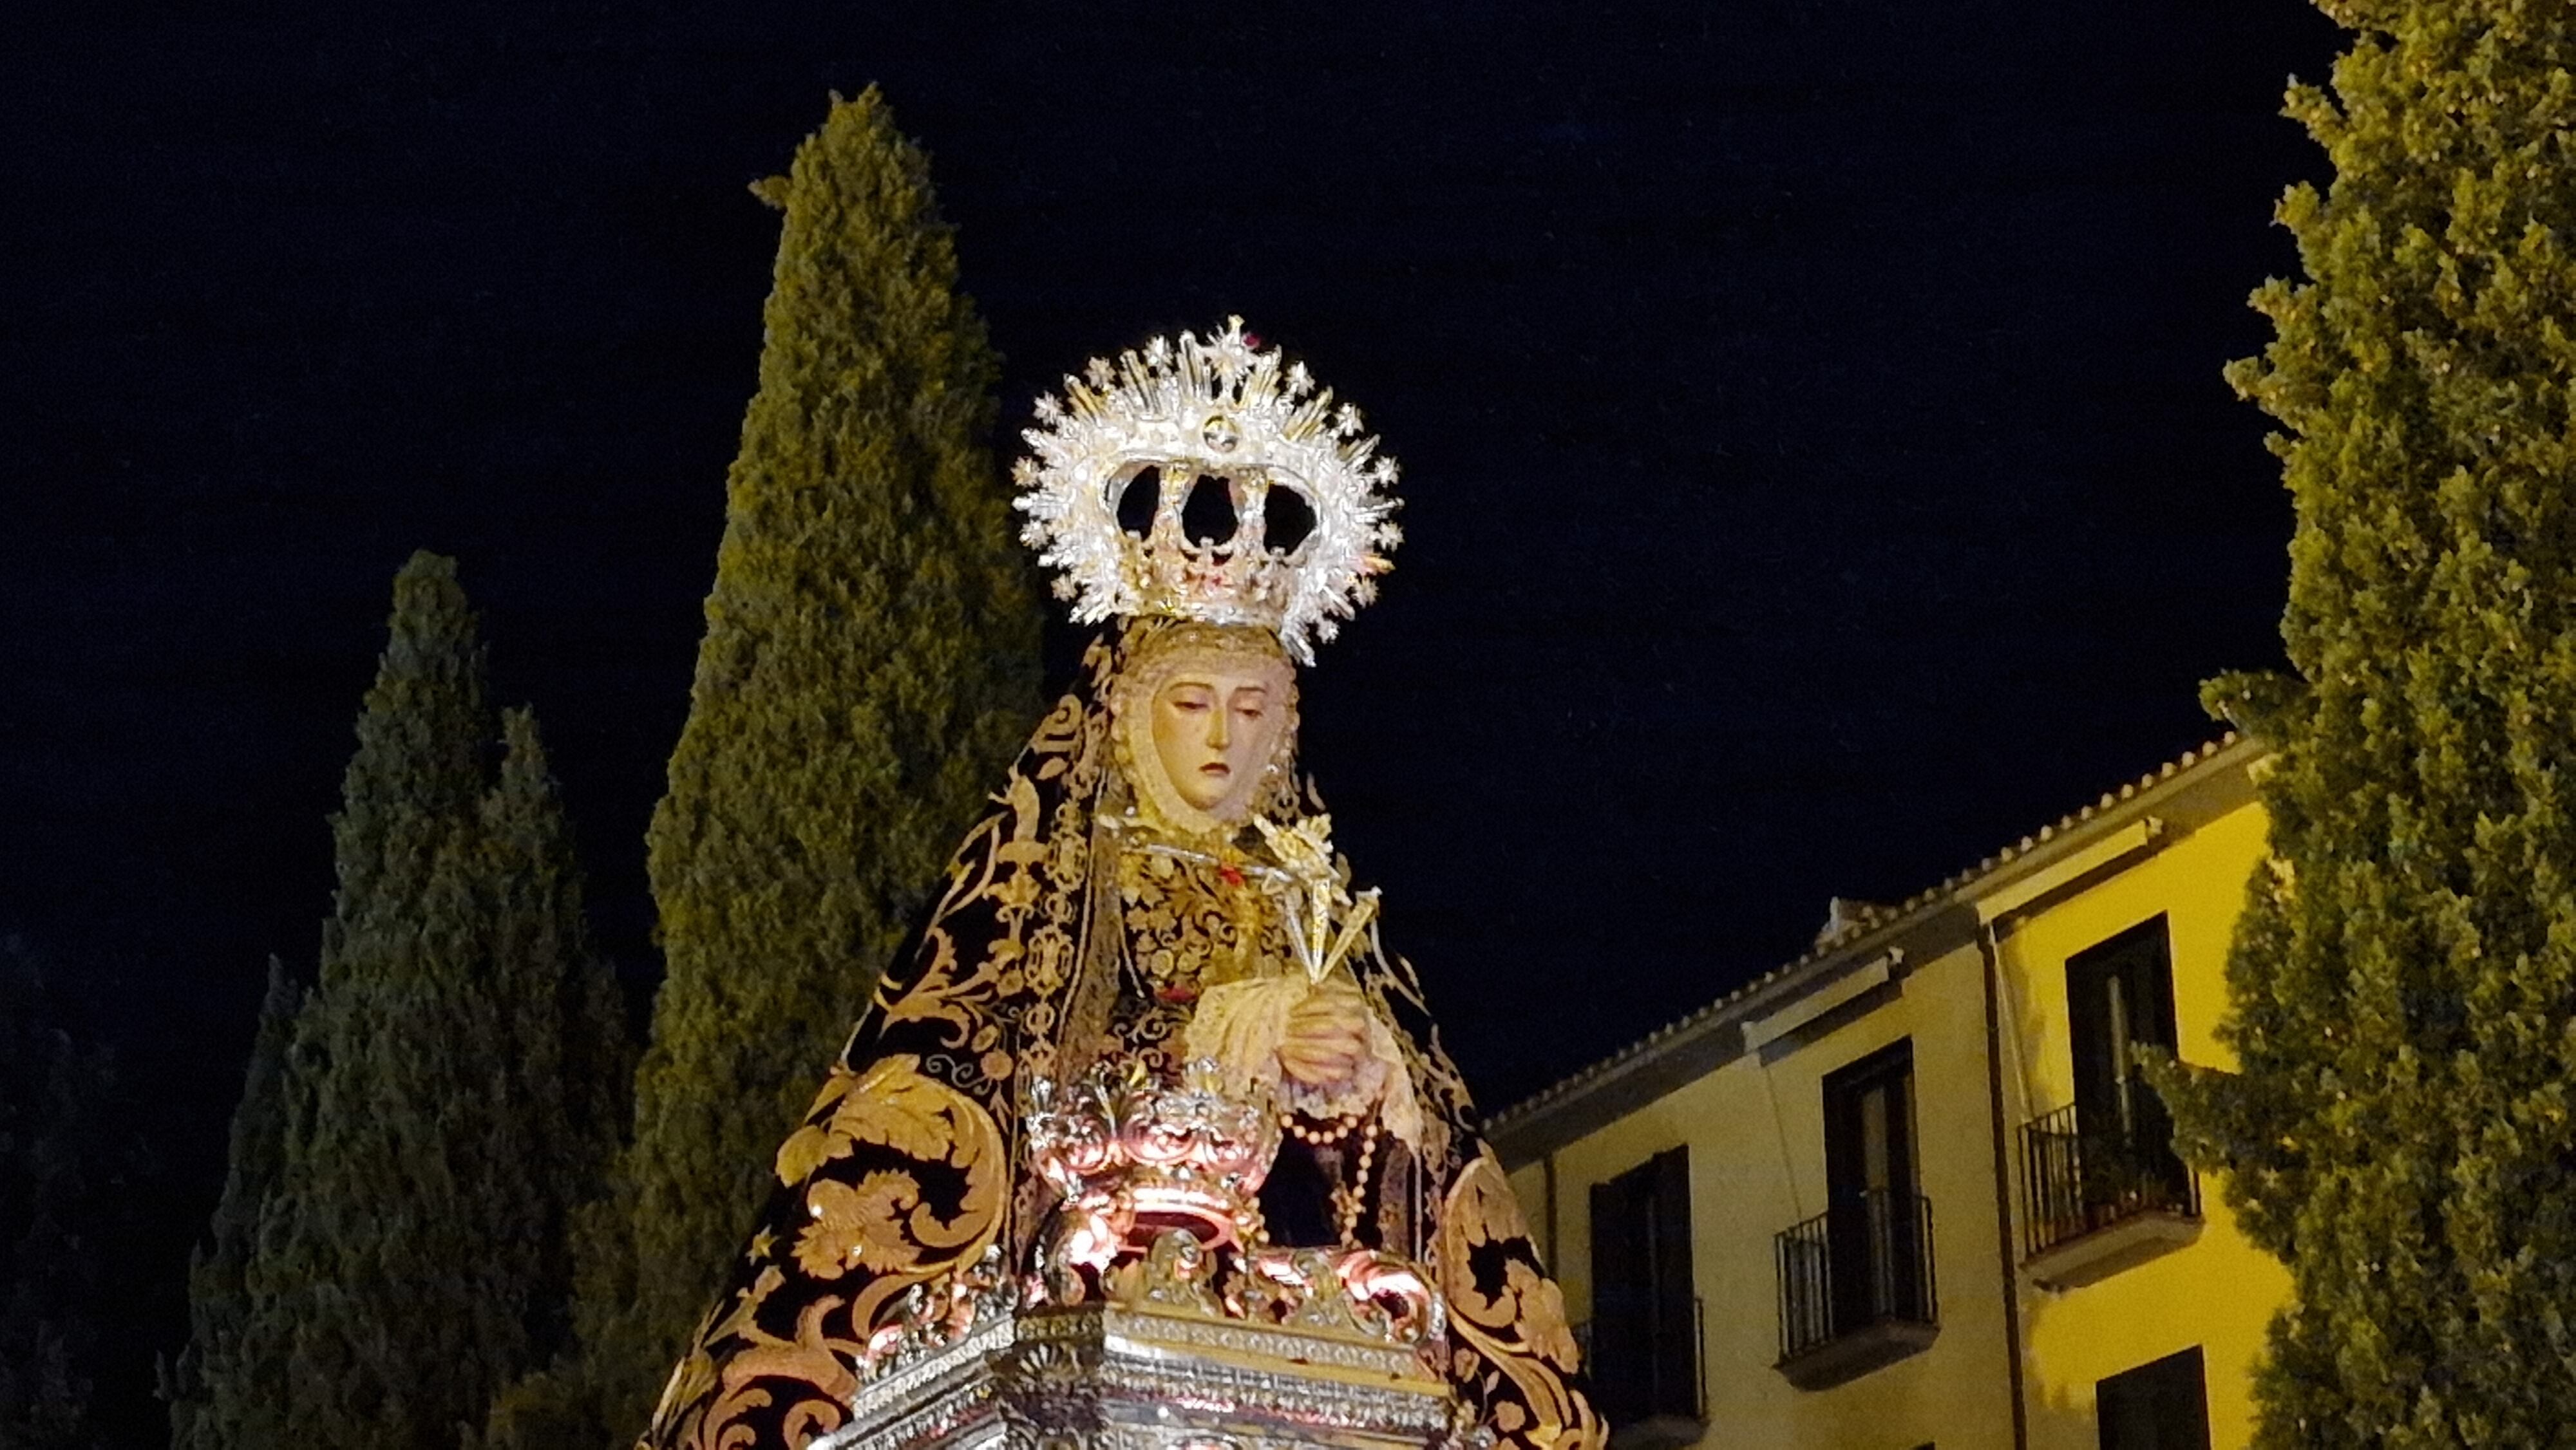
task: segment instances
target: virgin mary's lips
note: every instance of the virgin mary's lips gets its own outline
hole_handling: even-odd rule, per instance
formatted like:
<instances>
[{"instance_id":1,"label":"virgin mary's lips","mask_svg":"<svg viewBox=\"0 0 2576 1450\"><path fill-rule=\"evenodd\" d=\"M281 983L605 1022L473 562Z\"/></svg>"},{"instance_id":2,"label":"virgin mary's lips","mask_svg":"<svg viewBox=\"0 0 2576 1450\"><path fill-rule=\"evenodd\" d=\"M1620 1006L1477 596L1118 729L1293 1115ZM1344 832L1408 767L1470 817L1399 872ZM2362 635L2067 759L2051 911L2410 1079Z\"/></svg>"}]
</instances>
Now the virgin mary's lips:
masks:
<instances>
[{"instance_id":1,"label":"virgin mary's lips","mask_svg":"<svg viewBox=\"0 0 2576 1450\"><path fill-rule=\"evenodd\" d=\"M1198 768L1202 774L1221 776L1230 775L1230 768L1225 762L1208 762Z\"/></svg>"}]
</instances>

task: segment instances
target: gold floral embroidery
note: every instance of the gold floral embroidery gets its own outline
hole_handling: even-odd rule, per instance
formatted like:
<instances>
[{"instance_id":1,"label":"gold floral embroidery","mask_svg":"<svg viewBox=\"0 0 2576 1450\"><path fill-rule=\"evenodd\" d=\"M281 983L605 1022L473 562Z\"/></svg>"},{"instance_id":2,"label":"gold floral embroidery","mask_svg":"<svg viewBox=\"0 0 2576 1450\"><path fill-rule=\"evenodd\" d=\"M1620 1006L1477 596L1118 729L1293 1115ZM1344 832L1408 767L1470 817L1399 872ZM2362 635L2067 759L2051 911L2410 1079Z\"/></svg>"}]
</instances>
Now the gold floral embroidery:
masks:
<instances>
[{"instance_id":1,"label":"gold floral embroidery","mask_svg":"<svg viewBox=\"0 0 2576 1450\"><path fill-rule=\"evenodd\" d=\"M795 1337L791 1340L768 1334L752 1323L744 1326L748 1344L734 1353L721 1372L722 1394L686 1444L693 1450L737 1450L757 1443L756 1431L741 1422L746 1415L774 1404L773 1383L785 1382L813 1392L799 1397L798 1414L810 1428L835 1429L845 1412L841 1408L858 1386L852 1366L858 1345L828 1334L826 1323L843 1301L828 1295L806 1306L797 1317Z\"/></svg>"},{"instance_id":2,"label":"gold floral embroidery","mask_svg":"<svg viewBox=\"0 0 2576 1450\"><path fill-rule=\"evenodd\" d=\"M1031 877L1033 865L1045 858L1044 848L1037 844L1035 798L1025 777L1015 775L1009 795L1011 835L978 852L976 838L993 836L1002 821L991 817L976 829L952 874L951 888L926 931L924 944L932 959L916 983L892 1000L879 997L886 1025L918 1020L939 1020L951 1025L951 1044L960 1043L998 996L1001 975L1025 954L1022 939L1038 889ZM948 919L971 904L990 905L1005 930L992 939L982 959L961 979L956 945L945 928ZM998 870L1007 864L1010 874L996 881Z\"/></svg>"},{"instance_id":3,"label":"gold floral embroidery","mask_svg":"<svg viewBox=\"0 0 2576 1450\"><path fill-rule=\"evenodd\" d=\"M1578 1368L1578 1349L1567 1316L1561 1289L1553 1280L1542 1276L1531 1264L1515 1259L1506 1268L1507 1286L1520 1307L1525 1336L1533 1349L1565 1371L1572 1372Z\"/></svg>"},{"instance_id":4,"label":"gold floral embroidery","mask_svg":"<svg viewBox=\"0 0 2576 1450\"><path fill-rule=\"evenodd\" d=\"M797 1238L795 1261L811 1275L825 1279L840 1277L852 1261L881 1274L910 1268L919 1260L920 1246L906 1230L906 1216L921 1205L921 1186L911 1174L896 1170L880 1170L867 1174L855 1187L830 1180L817 1184L806 1198L814 1220Z\"/></svg>"},{"instance_id":5,"label":"gold floral embroidery","mask_svg":"<svg viewBox=\"0 0 2576 1450\"><path fill-rule=\"evenodd\" d=\"M1210 860L1132 846L1119 853L1117 882L1131 960L1152 991L1168 1000L1189 1000L1214 984L1284 974L1290 967L1276 902L1240 870Z\"/></svg>"},{"instance_id":6,"label":"gold floral embroidery","mask_svg":"<svg viewBox=\"0 0 2576 1450\"><path fill-rule=\"evenodd\" d=\"M1470 1350L1493 1368L1479 1377L1458 1377L1480 1390L1489 1422L1514 1445L1590 1450L1604 1443L1604 1431L1590 1405L1566 1382L1576 1358L1560 1292L1539 1273L1525 1220L1502 1168L1486 1148L1457 1177L1446 1198L1439 1231L1437 1270L1463 1356ZM1500 1283L1491 1283L1475 1261L1480 1248L1501 1261Z\"/></svg>"},{"instance_id":7,"label":"gold floral embroidery","mask_svg":"<svg viewBox=\"0 0 2576 1450\"><path fill-rule=\"evenodd\" d=\"M785 1184L807 1183L803 1199L809 1221L798 1233L793 1253L798 1266L816 1279L838 1279L854 1262L879 1276L859 1293L852 1312L862 1320L882 1300L946 1265L979 1251L997 1235L1006 1194L1007 1152L991 1115L970 1097L921 1073L919 1057L903 1053L879 1060L860 1074L836 1065L807 1121L779 1151L777 1171ZM855 1186L816 1172L856 1151L860 1144L876 1144L923 1165L940 1165L963 1172L964 1186L953 1216L945 1216L925 1197L917 1174L896 1167L871 1170Z\"/></svg>"},{"instance_id":8,"label":"gold floral embroidery","mask_svg":"<svg viewBox=\"0 0 2576 1450\"><path fill-rule=\"evenodd\" d=\"M781 1145L775 1166L782 1185L802 1183L822 1164L846 1156L860 1142L880 1143L910 1157L967 1166L951 1154L971 1143L971 1136L960 1131L959 1113L981 1113L971 1101L919 1074L920 1058L907 1054L880 1059L860 1074L836 1062L802 1127Z\"/></svg>"},{"instance_id":9,"label":"gold floral embroidery","mask_svg":"<svg viewBox=\"0 0 2576 1450\"><path fill-rule=\"evenodd\" d=\"M832 1295L813 1302L799 1316L795 1340L782 1339L760 1328L757 1313L785 1283L784 1273L774 1265L765 1268L727 1304L711 1310L696 1339L696 1346L673 1373L654 1416L654 1427L638 1450L662 1445L682 1450L738 1450L755 1442L757 1434L742 1418L775 1402L772 1391L754 1382L763 1377L784 1377L812 1390L824 1410L837 1417L840 1400L856 1382L840 1357L857 1346L828 1336L824 1322L844 1300ZM729 1346L720 1370L708 1346Z\"/></svg>"}]
</instances>

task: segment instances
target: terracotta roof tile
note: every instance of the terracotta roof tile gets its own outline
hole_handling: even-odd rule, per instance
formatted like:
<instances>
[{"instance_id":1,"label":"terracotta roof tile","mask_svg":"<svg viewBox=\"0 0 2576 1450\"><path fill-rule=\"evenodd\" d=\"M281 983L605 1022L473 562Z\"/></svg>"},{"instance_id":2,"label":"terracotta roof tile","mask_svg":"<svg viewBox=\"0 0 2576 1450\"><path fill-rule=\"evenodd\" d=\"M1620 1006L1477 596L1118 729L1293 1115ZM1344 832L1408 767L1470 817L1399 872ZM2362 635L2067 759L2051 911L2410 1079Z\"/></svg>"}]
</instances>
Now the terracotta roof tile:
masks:
<instances>
[{"instance_id":1,"label":"terracotta roof tile","mask_svg":"<svg viewBox=\"0 0 2576 1450\"><path fill-rule=\"evenodd\" d=\"M1865 907L1856 914L1855 928L1838 936L1831 944L1811 947L1789 962L1767 972L1705 1006L1661 1026L1644 1037L1488 1118L1488 1131L1570 1097L1674 1035L1716 1017L1783 978L1843 950L1860 937L1938 901L1952 897L1981 878L2094 815L2097 807L2089 806L2021 838L2017 846L2007 846L1968 869L1945 878L1937 888L1916 893L1899 907ZM2136 785L2122 784L2116 799L2132 800L2140 788L2153 788L2238 742L2237 732L2231 730L2141 776ZM2097 808L2106 809L2114 804L2113 794L2104 793Z\"/></svg>"}]
</instances>

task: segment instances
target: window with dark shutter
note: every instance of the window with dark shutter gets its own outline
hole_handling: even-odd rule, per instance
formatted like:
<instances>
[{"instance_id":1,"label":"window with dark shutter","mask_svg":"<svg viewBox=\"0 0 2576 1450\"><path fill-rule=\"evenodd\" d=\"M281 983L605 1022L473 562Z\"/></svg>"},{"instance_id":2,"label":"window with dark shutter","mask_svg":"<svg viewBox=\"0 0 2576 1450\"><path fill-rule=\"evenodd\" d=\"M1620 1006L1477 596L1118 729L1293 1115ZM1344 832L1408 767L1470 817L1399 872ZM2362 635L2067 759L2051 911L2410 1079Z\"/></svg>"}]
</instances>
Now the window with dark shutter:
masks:
<instances>
[{"instance_id":1,"label":"window with dark shutter","mask_svg":"<svg viewBox=\"0 0 2576 1450\"><path fill-rule=\"evenodd\" d=\"M2097 1382L2096 1406L2100 1450L2210 1450L2202 1350L2197 1346Z\"/></svg>"},{"instance_id":2,"label":"window with dark shutter","mask_svg":"<svg viewBox=\"0 0 2576 1450\"><path fill-rule=\"evenodd\" d=\"M1883 1319L1931 1322L1929 1286L1916 1170L1911 1040L1902 1041L1827 1076L1824 1082L1828 1205L1826 1229L1831 1266L1831 1315L1837 1334Z\"/></svg>"},{"instance_id":3,"label":"window with dark shutter","mask_svg":"<svg viewBox=\"0 0 2576 1450\"><path fill-rule=\"evenodd\" d=\"M1591 1190L1593 1298L1590 1372L1597 1405L1613 1429L1613 1444L1623 1450L1693 1443L1702 1432L1698 1311L1691 1270L1691 1224L1687 1149L1675 1148Z\"/></svg>"},{"instance_id":4,"label":"window with dark shutter","mask_svg":"<svg viewBox=\"0 0 2576 1450\"><path fill-rule=\"evenodd\" d=\"M2177 1040L2168 926L2161 914L2069 959L2066 970L2075 1079L2075 1129L2084 1166L2083 1205L2088 1221L2143 1209L2180 1205L2189 1198L2188 1172L2172 1148L2173 1126L2169 1114L2141 1075L2130 1050L2139 1044L2174 1050Z\"/></svg>"},{"instance_id":5,"label":"window with dark shutter","mask_svg":"<svg viewBox=\"0 0 2576 1450\"><path fill-rule=\"evenodd\" d=\"M1774 1235L1781 1355L1774 1367L1801 1390L1828 1389L1929 1348L1938 1331L1931 1208L1917 1175L1911 1040L1900 1040L1823 1077L1826 1183L1824 1211Z\"/></svg>"}]
</instances>

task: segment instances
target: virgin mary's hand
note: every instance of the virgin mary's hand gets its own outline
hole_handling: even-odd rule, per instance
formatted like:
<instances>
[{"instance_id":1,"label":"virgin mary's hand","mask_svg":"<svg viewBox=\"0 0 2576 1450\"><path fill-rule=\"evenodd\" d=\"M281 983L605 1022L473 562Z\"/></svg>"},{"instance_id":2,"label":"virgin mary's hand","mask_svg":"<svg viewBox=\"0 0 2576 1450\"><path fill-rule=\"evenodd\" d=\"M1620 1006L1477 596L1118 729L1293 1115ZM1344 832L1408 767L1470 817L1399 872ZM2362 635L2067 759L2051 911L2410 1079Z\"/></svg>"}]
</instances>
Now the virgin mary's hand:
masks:
<instances>
[{"instance_id":1,"label":"virgin mary's hand","mask_svg":"<svg viewBox=\"0 0 2576 1450\"><path fill-rule=\"evenodd\" d=\"M1283 1072L1296 1083L1311 1087L1328 1087L1350 1081L1367 1053L1369 1015L1365 1000L1357 990L1345 984L1335 983L1316 987L1291 1010L1278 1054Z\"/></svg>"}]
</instances>

